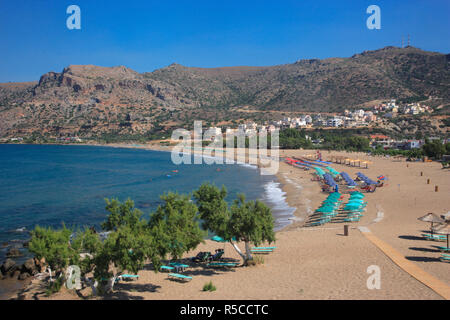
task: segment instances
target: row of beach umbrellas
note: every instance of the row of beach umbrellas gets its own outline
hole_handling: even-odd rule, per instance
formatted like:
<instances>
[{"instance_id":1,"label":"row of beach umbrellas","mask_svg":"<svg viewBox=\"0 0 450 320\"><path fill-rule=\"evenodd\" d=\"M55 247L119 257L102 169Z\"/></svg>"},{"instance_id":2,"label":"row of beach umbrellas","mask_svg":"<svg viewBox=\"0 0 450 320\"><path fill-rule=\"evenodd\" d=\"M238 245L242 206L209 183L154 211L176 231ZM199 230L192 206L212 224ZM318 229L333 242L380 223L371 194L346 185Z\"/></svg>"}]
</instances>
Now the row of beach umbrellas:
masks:
<instances>
[{"instance_id":1,"label":"row of beach umbrellas","mask_svg":"<svg viewBox=\"0 0 450 320\"><path fill-rule=\"evenodd\" d=\"M329 173L325 173L323 176L323 178L326 184L334 188L335 186L336 188L337 184L334 180L334 179Z\"/></svg>"},{"instance_id":2,"label":"row of beach umbrellas","mask_svg":"<svg viewBox=\"0 0 450 320\"><path fill-rule=\"evenodd\" d=\"M370 185L375 185L378 183L370 179L362 173L360 172L358 172L357 175L359 178L367 184Z\"/></svg>"},{"instance_id":3,"label":"row of beach umbrellas","mask_svg":"<svg viewBox=\"0 0 450 320\"><path fill-rule=\"evenodd\" d=\"M316 213L326 214L330 214L334 212L339 208L340 204L341 193L337 192L333 192L335 193L328 194L330 195L323 201L321 205L316 211Z\"/></svg>"},{"instance_id":4,"label":"row of beach umbrellas","mask_svg":"<svg viewBox=\"0 0 450 320\"><path fill-rule=\"evenodd\" d=\"M340 173L333 168L329 166L327 166L326 169L335 177L339 175Z\"/></svg>"},{"instance_id":5,"label":"row of beach umbrellas","mask_svg":"<svg viewBox=\"0 0 450 320\"><path fill-rule=\"evenodd\" d=\"M318 167L313 167L315 170L318 176L322 178L325 174L326 173L322 168Z\"/></svg>"},{"instance_id":6,"label":"row of beach umbrellas","mask_svg":"<svg viewBox=\"0 0 450 320\"><path fill-rule=\"evenodd\" d=\"M363 200L365 198L364 194L363 194L359 192L352 192L351 196L350 196L349 200L344 207L343 211L361 211L365 207L367 203Z\"/></svg>"},{"instance_id":7,"label":"row of beach umbrellas","mask_svg":"<svg viewBox=\"0 0 450 320\"><path fill-rule=\"evenodd\" d=\"M357 186L357 183L348 175L349 174L345 172L341 172L340 174L347 184L349 186Z\"/></svg>"}]
</instances>

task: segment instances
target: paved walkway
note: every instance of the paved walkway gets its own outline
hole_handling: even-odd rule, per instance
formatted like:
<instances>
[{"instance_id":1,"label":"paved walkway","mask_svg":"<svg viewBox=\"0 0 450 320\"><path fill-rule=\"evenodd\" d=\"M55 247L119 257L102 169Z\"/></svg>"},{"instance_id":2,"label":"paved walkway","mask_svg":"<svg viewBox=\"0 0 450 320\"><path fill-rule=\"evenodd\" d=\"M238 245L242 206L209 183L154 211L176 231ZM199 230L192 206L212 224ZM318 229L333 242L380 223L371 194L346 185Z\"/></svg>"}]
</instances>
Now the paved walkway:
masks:
<instances>
[{"instance_id":1,"label":"paved walkway","mask_svg":"<svg viewBox=\"0 0 450 320\"><path fill-rule=\"evenodd\" d=\"M380 239L370 232L370 230L366 227L358 227L362 234L380 249L395 263L402 269L413 277L427 286L447 300L450 300L450 286L441 281L423 270L416 265L412 262L404 258L402 254L385 242Z\"/></svg>"}]
</instances>

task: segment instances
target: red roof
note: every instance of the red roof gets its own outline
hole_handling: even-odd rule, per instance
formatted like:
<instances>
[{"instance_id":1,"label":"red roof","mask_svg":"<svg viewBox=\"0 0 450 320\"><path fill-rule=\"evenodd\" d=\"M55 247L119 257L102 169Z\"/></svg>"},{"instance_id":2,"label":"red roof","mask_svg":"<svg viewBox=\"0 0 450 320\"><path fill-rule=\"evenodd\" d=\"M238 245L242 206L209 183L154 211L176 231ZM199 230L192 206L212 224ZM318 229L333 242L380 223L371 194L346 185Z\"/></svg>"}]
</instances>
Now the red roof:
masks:
<instances>
[{"instance_id":1,"label":"red roof","mask_svg":"<svg viewBox=\"0 0 450 320\"><path fill-rule=\"evenodd\" d=\"M373 139L389 139L389 137L385 135L377 134L373 135L370 135L370 138Z\"/></svg>"}]
</instances>

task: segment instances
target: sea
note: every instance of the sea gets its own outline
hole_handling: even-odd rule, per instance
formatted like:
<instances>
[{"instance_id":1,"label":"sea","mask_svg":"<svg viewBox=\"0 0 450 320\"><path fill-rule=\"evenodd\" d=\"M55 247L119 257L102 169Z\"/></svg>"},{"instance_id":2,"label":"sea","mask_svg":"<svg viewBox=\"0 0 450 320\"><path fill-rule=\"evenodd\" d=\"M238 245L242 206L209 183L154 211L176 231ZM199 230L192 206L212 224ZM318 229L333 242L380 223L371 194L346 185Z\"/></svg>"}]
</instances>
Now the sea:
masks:
<instances>
[{"instance_id":1,"label":"sea","mask_svg":"<svg viewBox=\"0 0 450 320\"><path fill-rule=\"evenodd\" d=\"M279 230L291 223L295 208L289 207L285 200L285 194L275 176L271 175L262 175L257 167L249 164L173 164L170 152L156 151L134 148L70 145L42 145L2 144L0 150L0 262L5 260L7 251L12 247L17 247L24 255L14 261L21 263L31 255L22 244L31 237L29 233L36 225L60 228L64 222L67 227L79 228L92 226L101 231L100 225L106 219L105 198L115 198L121 201L132 199L136 207L144 213L144 217L148 218L162 202L159 197L166 192L177 192L183 194L189 194L204 182L213 183L219 187L223 185L228 189L227 201L231 203L239 193L245 193L247 200L261 200L271 207L275 220L275 230Z\"/></svg>"}]
</instances>

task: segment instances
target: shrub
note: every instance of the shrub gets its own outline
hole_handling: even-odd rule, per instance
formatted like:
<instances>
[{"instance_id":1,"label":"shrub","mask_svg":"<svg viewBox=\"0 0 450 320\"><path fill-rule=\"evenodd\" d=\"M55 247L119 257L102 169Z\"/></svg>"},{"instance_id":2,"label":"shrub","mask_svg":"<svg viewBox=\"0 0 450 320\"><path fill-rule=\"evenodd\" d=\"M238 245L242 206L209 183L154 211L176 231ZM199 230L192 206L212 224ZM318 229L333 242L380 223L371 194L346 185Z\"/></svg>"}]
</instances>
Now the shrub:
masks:
<instances>
[{"instance_id":1,"label":"shrub","mask_svg":"<svg viewBox=\"0 0 450 320\"><path fill-rule=\"evenodd\" d=\"M255 265L262 264L264 264L265 261L263 256L259 255L255 255L253 256L253 260L255 264Z\"/></svg>"},{"instance_id":2,"label":"shrub","mask_svg":"<svg viewBox=\"0 0 450 320\"><path fill-rule=\"evenodd\" d=\"M213 292L211 291L216 291L216 287L213 284L211 280L210 282L205 284L203 287L203 291L206 291L204 292L208 291Z\"/></svg>"},{"instance_id":3,"label":"shrub","mask_svg":"<svg viewBox=\"0 0 450 320\"><path fill-rule=\"evenodd\" d=\"M55 293L59 292L64 282L64 278L62 277L58 277L52 282L50 282L45 292L45 295L48 297Z\"/></svg>"}]
</instances>

